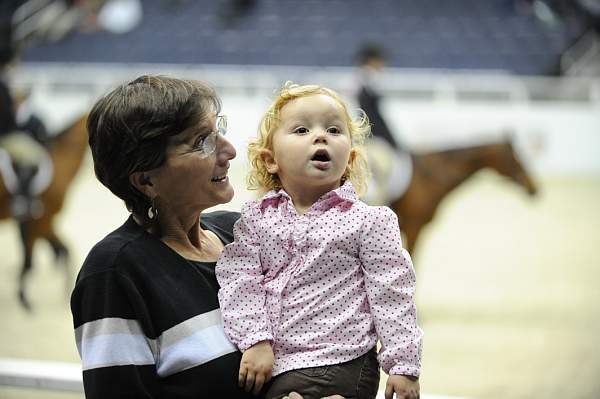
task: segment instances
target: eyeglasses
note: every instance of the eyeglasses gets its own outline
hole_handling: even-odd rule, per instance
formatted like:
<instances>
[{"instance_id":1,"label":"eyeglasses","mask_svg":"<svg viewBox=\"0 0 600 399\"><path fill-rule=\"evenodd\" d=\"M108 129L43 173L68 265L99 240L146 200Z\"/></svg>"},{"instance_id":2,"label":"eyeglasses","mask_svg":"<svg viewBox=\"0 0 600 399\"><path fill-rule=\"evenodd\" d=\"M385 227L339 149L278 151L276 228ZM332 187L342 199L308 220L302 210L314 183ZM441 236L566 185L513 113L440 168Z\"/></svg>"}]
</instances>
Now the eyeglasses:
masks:
<instances>
[{"instance_id":1,"label":"eyeglasses","mask_svg":"<svg viewBox=\"0 0 600 399\"><path fill-rule=\"evenodd\" d=\"M199 141L194 147L194 152L201 152L203 156L208 156L214 153L216 149L217 135L225 136L227 132L227 117L224 115L217 115L216 120L216 129Z\"/></svg>"}]
</instances>

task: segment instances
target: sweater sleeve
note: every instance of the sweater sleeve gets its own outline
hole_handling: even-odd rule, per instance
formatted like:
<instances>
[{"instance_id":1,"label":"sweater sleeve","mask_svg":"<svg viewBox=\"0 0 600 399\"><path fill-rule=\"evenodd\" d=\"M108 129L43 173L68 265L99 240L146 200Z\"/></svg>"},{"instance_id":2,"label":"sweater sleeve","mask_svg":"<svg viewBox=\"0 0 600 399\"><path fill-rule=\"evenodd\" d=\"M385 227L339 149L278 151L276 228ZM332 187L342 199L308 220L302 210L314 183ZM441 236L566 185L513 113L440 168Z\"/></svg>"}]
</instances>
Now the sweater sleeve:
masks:
<instances>
[{"instance_id":1,"label":"sweater sleeve","mask_svg":"<svg viewBox=\"0 0 600 399\"><path fill-rule=\"evenodd\" d=\"M390 374L400 374L418 377L420 373L422 332L417 323L416 307L413 299L415 288L415 274L410 255L402 246L397 217L388 207L369 207L370 221L362 237L360 256L363 268L368 299L376 330L382 346L378 356L380 364L384 371Z\"/></svg>"},{"instance_id":2,"label":"sweater sleeve","mask_svg":"<svg viewBox=\"0 0 600 399\"><path fill-rule=\"evenodd\" d=\"M148 336L142 327L143 321L142 299L137 289L131 281L114 270L92 274L78 281L71 297L71 307L75 330L76 342L82 363L85 394L87 399L104 398L160 398L160 386L155 364L156 352L156 341Z\"/></svg>"},{"instance_id":3,"label":"sweater sleeve","mask_svg":"<svg viewBox=\"0 0 600 399\"><path fill-rule=\"evenodd\" d=\"M260 211L254 207L257 203L250 202L243 207L241 217L234 226L234 242L226 246L216 266L216 274L220 287L218 295L223 319L224 329L229 338L240 350L244 351L258 342L266 340L272 341L273 337L271 326L268 319L265 307L266 294L263 285L263 276L260 258L260 243L257 231L257 225L260 218Z\"/></svg>"}]
</instances>

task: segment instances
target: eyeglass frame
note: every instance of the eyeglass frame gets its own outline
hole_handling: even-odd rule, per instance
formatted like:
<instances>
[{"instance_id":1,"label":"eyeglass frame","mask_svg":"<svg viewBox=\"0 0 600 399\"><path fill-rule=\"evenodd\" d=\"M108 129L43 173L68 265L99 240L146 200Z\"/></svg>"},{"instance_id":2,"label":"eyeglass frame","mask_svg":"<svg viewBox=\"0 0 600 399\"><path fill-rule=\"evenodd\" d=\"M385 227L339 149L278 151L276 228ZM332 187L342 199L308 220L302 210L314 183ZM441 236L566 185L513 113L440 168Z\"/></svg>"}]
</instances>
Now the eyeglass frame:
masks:
<instances>
[{"instance_id":1,"label":"eyeglass frame","mask_svg":"<svg viewBox=\"0 0 600 399\"><path fill-rule=\"evenodd\" d=\"M201 153L202 157L207 157L211 155L215 152L216 148L217 136L225 136L227 132L227 115L216 115L216 129L204 137L201 141L201 148L195 148L190 152Z\"/></svg>"}]
</instances>

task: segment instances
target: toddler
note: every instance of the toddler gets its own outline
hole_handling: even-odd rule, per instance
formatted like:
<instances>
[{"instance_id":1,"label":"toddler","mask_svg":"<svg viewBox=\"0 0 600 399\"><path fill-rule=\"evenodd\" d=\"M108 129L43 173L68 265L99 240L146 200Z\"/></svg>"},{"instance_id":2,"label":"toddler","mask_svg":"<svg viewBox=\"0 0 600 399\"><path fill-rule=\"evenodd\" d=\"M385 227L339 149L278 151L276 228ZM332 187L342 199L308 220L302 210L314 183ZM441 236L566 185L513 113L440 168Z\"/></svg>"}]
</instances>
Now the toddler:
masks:
<instances>
[{"instance_id":1,"label":"toddler","mask_svg":"<svg viewBox=\"0 0 600 399\"><path fill-rule=\"evenodd\" d=\"M397 217L389 208L369 206L359 200L358 195L364 191L368 169L361 143L370 130L367 117L352 118L345 103L333 90L314 85L299 86L288 82L262 119L258 138L249 145L250 172L249 186L267 193L262 198L246 203L234 229L235 241L227 246L217 265L216 274L220 285L219 298L225 330L230 339L243 353L239 374L240 385L257 394L265 387L266 398L280 398L294 389L306 399L338 394L348 398L375 398L379 384L379 365L388 375L385 398L418 398L422 331L417 325L414 300L415 275L410 256L402 247ZM376 354L377 339L381 342L381 350Z\"/></svg>"}]
</instances>

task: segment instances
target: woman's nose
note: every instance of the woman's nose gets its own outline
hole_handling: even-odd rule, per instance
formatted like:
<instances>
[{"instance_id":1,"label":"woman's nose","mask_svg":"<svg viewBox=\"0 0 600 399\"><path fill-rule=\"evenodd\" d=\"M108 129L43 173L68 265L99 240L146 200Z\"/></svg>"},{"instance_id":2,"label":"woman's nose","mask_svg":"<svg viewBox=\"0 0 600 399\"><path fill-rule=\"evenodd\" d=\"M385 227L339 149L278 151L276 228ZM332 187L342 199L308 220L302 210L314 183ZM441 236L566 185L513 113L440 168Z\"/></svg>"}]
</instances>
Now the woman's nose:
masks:
<instances>
[{"instance_id":1,"label":"woman's nose","mask_svg":"<svg viewBox=\"0 0 600 399\"><path fill-rule=\"evenodd\" d=\"M230 160L236 157L236 151L234 147L229 140L227 140L223 135L218 135L217 147L218 149L218 158L226 160Z\"/></svg>"}]
</instances>

